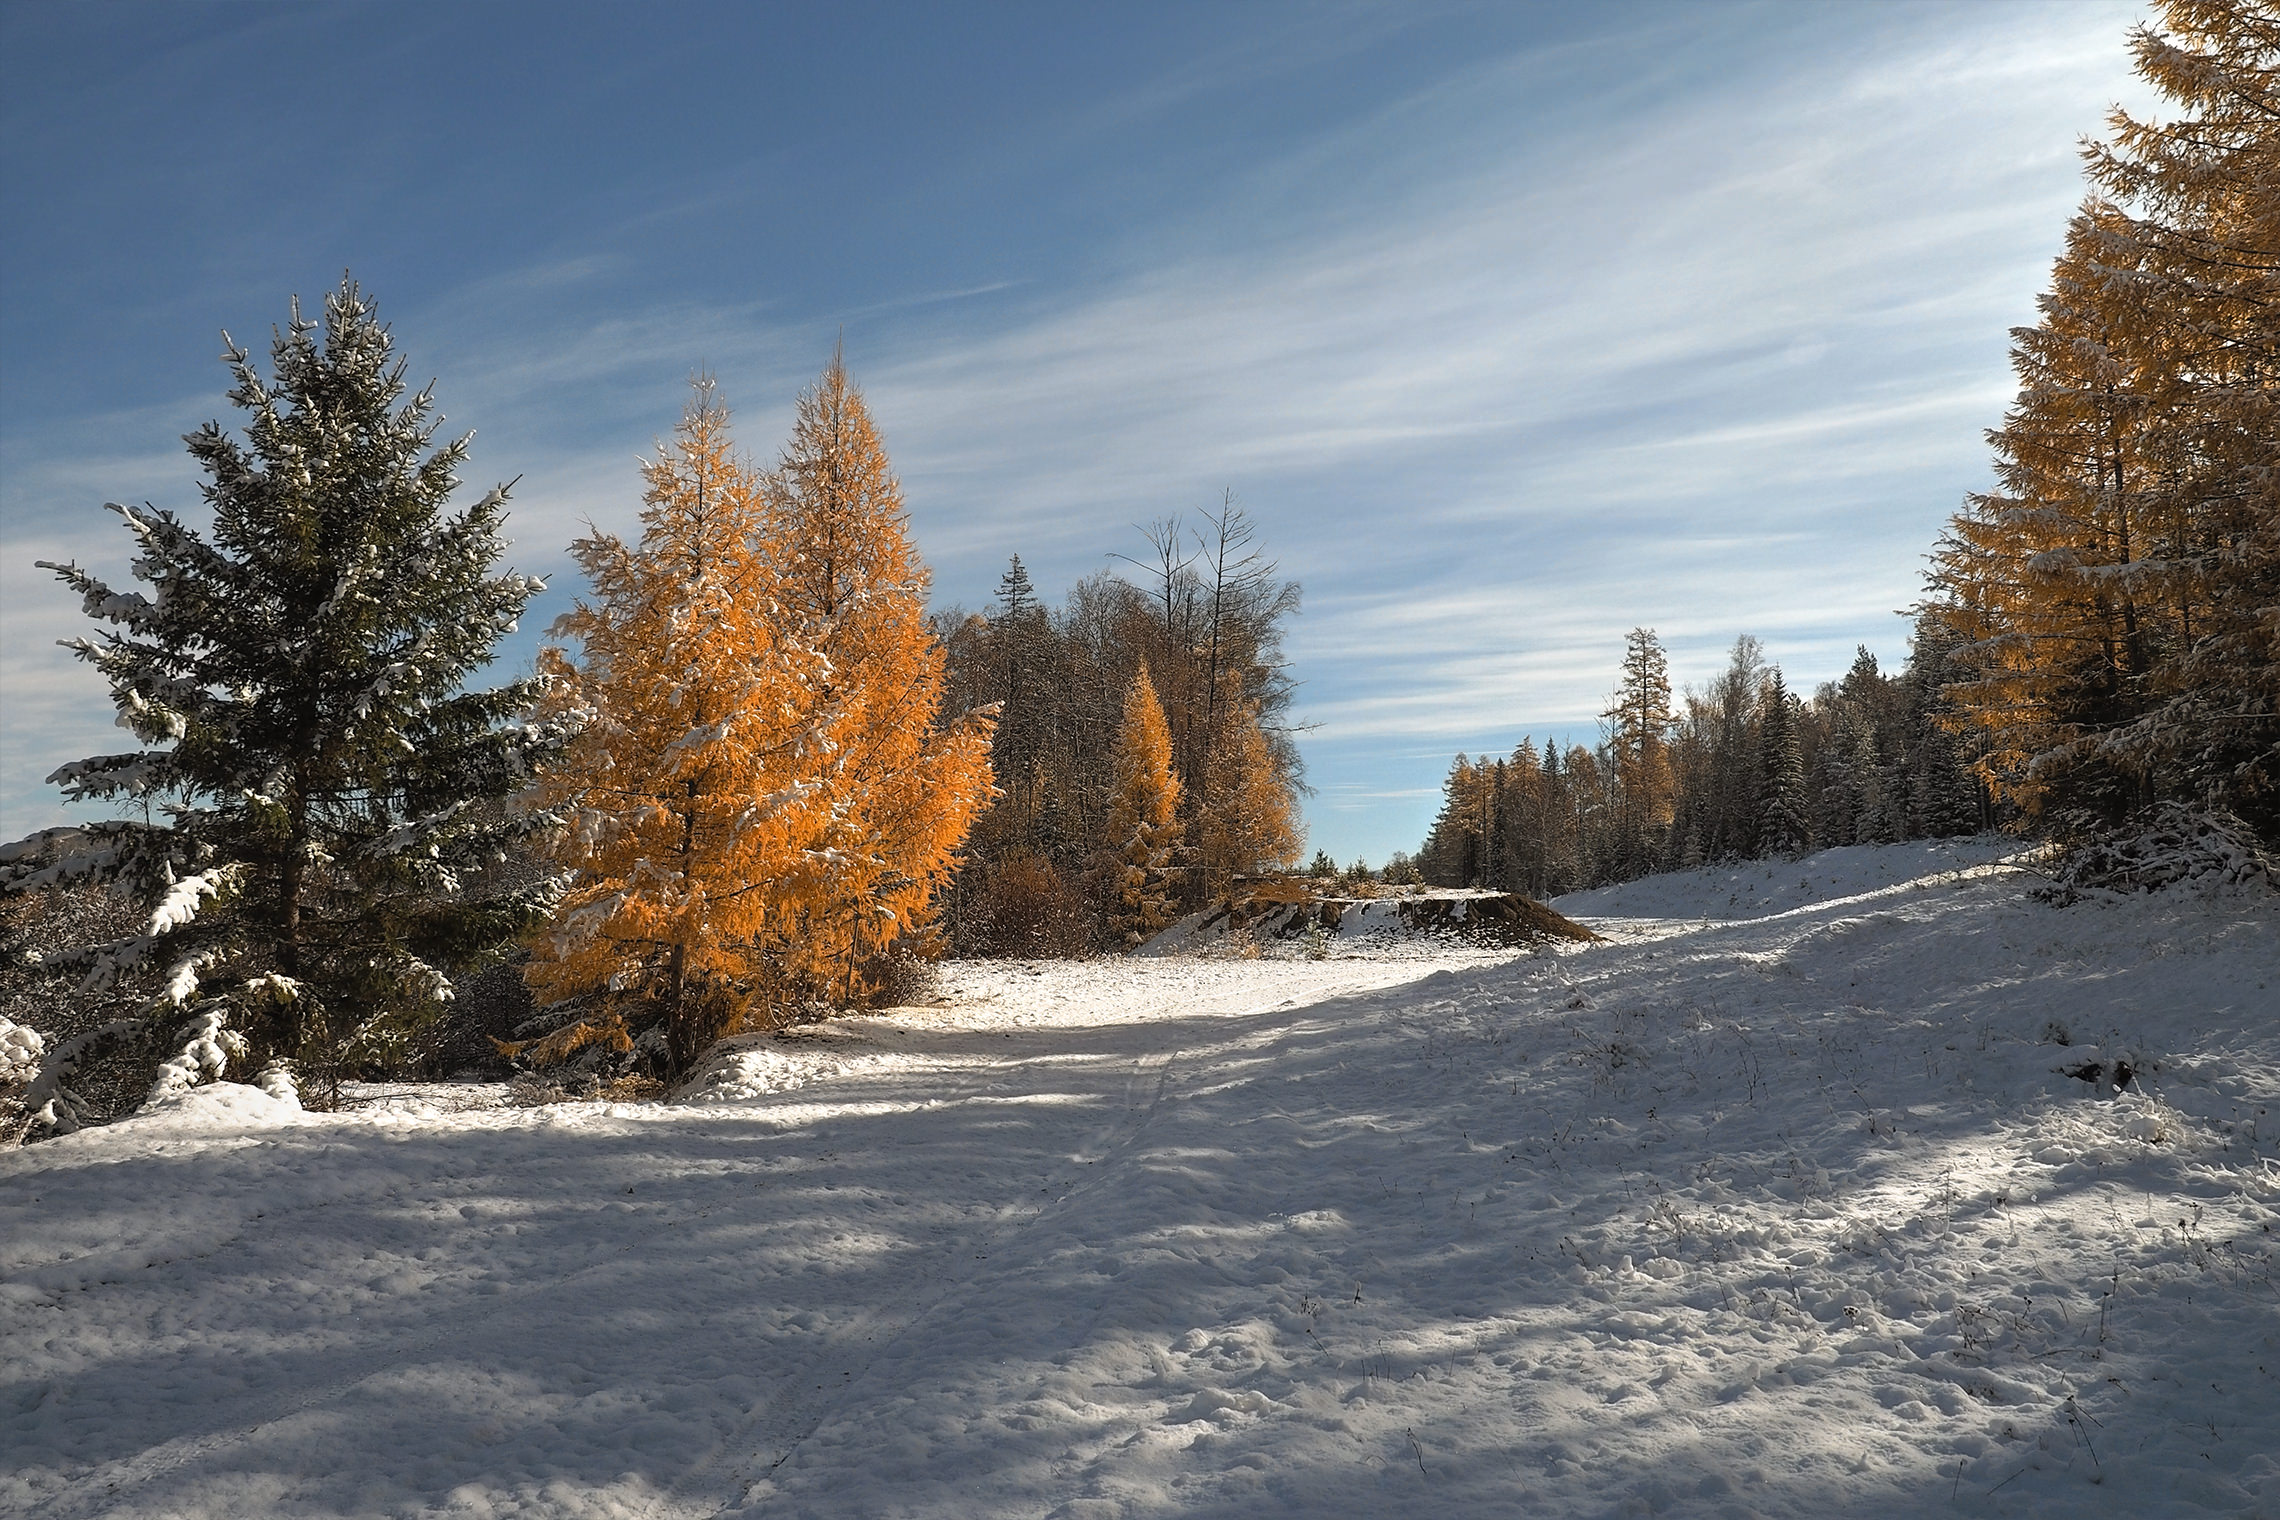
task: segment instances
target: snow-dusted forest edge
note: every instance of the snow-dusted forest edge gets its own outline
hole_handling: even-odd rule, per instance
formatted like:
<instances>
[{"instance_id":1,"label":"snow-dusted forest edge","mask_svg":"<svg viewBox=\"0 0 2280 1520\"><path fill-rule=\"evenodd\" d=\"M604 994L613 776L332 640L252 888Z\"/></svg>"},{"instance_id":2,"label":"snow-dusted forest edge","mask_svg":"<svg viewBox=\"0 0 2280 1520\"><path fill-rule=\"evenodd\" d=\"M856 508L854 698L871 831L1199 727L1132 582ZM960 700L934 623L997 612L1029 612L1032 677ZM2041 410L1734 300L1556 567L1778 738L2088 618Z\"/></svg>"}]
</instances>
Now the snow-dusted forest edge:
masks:
<instances>
[{"instance_id":1,"label":"snow-dusted forest edge","mask_svg":"<svg viewBox=\"0 0 2280 1520\"><path fill-rule=\"evenodd\" d=\"M33 1516L466 1515L1780 1515L2280 1513L2280 1101L2280 898L2258 891L2041 902L1998 840L1873 847L1646 879L1559 902L1611 940L1532 955L1459 949L1299 958L952 963L938 1005L731 1049L679 1104L484 1107L490 1089L430 1087L314 1115L236 1083L202 1086L119 1123L0 1154L0 1510Z\"/></svg>"}]
</instances>

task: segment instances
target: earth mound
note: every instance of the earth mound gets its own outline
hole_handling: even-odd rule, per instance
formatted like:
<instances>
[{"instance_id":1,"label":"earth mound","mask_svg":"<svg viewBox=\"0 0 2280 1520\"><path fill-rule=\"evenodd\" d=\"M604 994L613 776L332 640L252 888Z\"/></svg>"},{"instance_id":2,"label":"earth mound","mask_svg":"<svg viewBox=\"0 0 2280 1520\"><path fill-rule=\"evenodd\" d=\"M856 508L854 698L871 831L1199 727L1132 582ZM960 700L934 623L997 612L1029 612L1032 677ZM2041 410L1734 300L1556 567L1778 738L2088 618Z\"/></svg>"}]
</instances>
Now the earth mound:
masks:
<instances>
[{"instance_id":1,"label":"earth mound","mask_svg":"<svg viewBox=\"0 0 2280 1520\"><path fill-rule=\"evenodd\" d=\"M1602 937L1540 902L1521 894L1465 889L1425 889L1373 897L1348 897L1318 894L1302 881L1270 879L1240 883L1225 901L1187 917L1142 948L1144 954L1190 953L1243 933L1259 943L1308 939L1354 941L1369 935L1387 939L1457 938L1488 945L1529 946L1554 941L1594 942Z\"/></svg>"}]
</instances>

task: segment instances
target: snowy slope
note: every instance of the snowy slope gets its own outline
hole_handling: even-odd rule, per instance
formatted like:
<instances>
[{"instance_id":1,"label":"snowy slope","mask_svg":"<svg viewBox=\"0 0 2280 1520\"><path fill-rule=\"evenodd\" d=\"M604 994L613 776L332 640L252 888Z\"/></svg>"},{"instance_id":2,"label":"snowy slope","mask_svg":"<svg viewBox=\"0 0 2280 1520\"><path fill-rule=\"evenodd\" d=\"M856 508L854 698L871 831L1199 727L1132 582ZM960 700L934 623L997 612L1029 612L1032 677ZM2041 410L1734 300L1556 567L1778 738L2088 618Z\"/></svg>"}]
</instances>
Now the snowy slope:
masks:
<instances>
[{"instance_id":1,"label":"snowy slope","mask_svg":"<svg viewBox=\"0 0 2280 1520\"><path fill-rule=\"evenodd\" d=\"M1580 919L1664 919L1679 923L1759 918L1804 907L1822 909L1919 881L1937 883L1954 874L1978 871L2017 856L2022 846L2015 840L1992 835L1961 839L1923 841L1900 847L1854 846L1824 850L1803 861L1750 860L1648 877L1614 886L1573 893L1554 900L1554 906Z\"/></svg>"},{"instance_id":2,"label":"snowy slope","mask_svg":"<svg viewBox=\"0 0 2280 1520\"><path fill-rule=\"evenodd\" d=\"M0 1511L33 1515L1607 1515L2280 1515L2280 1136L2280 899L2234 895L2043 905L1985 845L1848 850L1756 873L1692 872L1558 903L1615 939L1538 956L958 965L951 1003L729 1051L681 1105L465 1109L447 1094L315 1117L243 1089L199 1091L150 1116L0 1157ZM2059 1068L2139 1071L2120 1097Z\"/></svg>"}]
</instances>

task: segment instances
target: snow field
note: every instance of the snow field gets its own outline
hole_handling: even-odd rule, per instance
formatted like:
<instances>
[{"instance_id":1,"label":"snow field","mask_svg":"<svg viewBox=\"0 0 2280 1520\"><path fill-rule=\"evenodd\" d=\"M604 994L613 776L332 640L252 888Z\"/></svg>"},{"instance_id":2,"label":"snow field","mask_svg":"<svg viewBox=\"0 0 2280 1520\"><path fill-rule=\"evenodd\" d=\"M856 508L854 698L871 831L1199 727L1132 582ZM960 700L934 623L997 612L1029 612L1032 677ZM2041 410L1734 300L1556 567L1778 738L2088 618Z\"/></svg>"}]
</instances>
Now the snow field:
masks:
<instances>
[{"instance_id":1,"label":"snow field","mask_svg":"<svg viewBox=\"0 0 2280 1520\"><path fill-rule=\"evenodd\" d=\"M945 1006L844 1022L794 1040L737 1042L674 1104L484 1108L447 1089L320 1117L242 1087L202 1088L147 1116L0 1157L0 1510L37 1515L1615 1515L2280 1514L2280 1134L2280 900L2239 895L2037 904L1991 843L1833 851L1800 863L1663 877L1557 903L1615 940L1536 956L1467 951L1427 960L1168 960L951 966ZM2121 1095L2062 1071L2126 1059L2142 1072Z\"/></svg>"}]
</instances>

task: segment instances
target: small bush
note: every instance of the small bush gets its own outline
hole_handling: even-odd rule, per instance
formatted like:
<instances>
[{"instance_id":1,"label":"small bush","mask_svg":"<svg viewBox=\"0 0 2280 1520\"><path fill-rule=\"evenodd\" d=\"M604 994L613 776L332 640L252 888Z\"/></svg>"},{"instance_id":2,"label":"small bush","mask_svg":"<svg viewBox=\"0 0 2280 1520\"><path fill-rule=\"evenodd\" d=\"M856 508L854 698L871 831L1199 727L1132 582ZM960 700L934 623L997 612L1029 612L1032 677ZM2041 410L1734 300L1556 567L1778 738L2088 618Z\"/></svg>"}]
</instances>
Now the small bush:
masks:
<instances>
[{"instance_id":1,"label":"small bush","mask_svg":"<svg viewBox=\"0 0 2280 1520\"><path fill-rule=\"evenodd\" d=\"M1032 958L1077 958L1089 954L1093 947L1092 918L1081 883L1070 880L1043 855L1025 852L997 862L976 862L979 879L972 883L960 924L960 948L987 957ZM890 1002L910 1001L906 998L888 998Z\"/></svg>"},{"instance_id":2,"label":"small bush","mask_svg":"<svg viewBox=\"0 0 2280 1520\"><path fill-rule=\"evenodd\" d=\"M124 1115L137 1107L151 1090L178 1020L148 1020L113 1037L101 1031L137 1018L156 989L156 972L143 969L102 990L83 992L78 971L56 971L39 958L138 934L148 917L123 895L100 886L31 890L0 899L0 1020L38 1036L46 1060L76 1045L83 1051L67 1078L73 1112L54 1128L67 1129ZM38 1070L37 1066L13 1087L14 1099L0 1098L0 1143L47 1132L18 1102Z\"/></svg>"}]
</instances>

